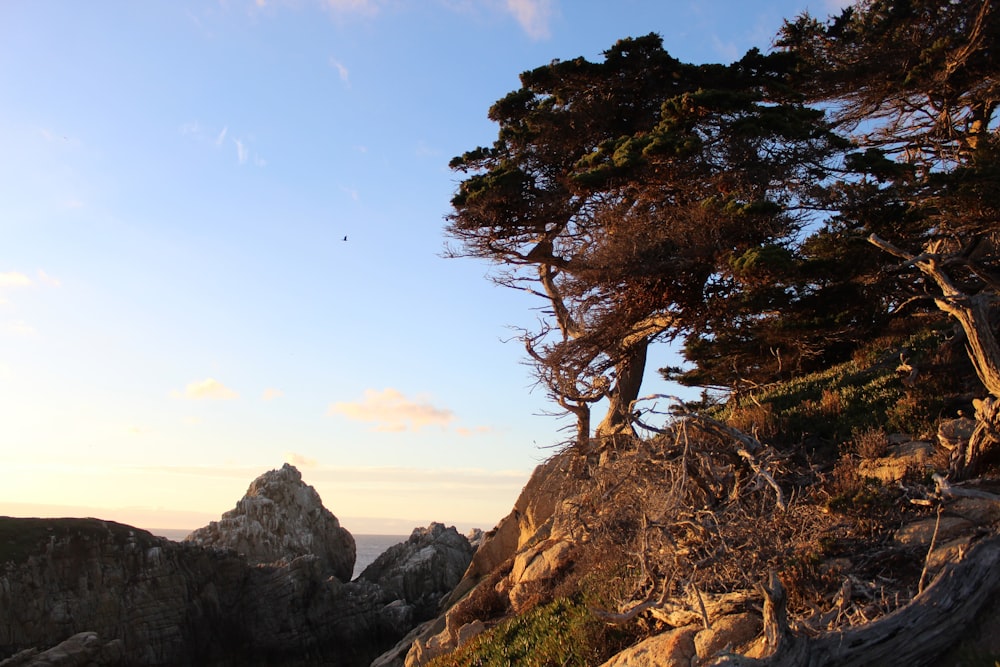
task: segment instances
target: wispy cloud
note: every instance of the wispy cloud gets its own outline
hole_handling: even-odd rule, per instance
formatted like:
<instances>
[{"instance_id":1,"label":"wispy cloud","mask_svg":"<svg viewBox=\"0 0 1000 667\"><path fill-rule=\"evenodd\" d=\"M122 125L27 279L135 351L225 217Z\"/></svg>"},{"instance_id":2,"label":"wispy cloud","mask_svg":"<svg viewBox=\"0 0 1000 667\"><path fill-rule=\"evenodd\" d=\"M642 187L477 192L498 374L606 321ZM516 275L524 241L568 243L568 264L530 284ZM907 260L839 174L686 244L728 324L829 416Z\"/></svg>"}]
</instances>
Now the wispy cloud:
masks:
<instances>
[{"instance_id":1,"label":"wispy cloud","mask_svg":"<svg viewBox=\"0 0 1000 667\"><path fill-rule=\"evenodd\" d=\"M232 139L235 145L237 150L237 155L239 163L242 164L246 163L248 158L248 151L241 139Z\"/></svg>"},{"instance_id":2,"label":"wispy cloud","mask_svg":"<svg viewBox=\"0 0 1000 667\"><path fill-rule=\"evenodd\" d=\"M232 136L236 133L230 132L228 125L223 125L219 130L209 127L203 127L199 121L192 121L179 126L178 131L183 136L190 137L198 143L209 146L213 146L215 150L221 150L228 144L227 139L231 141L236 150L237 163L241 165L249 163L261 168L267 165L266 160L252 149L251 142L242 136Z\"/></svg>"},{"instance_id":3,"label":"wispy cloud","mask_svg":"<svg viewBox=\"0 0 1000 667\"><path fill-rule=\"evenodd\" d=\"M534 40L547 39L550 35L549 23L554 13L553 0L506 0L506 8L515 18L525 32Z\"/></svg>"},{"instance_id":4,"label":"wispy cloud","mask_svg":"<svg viewBox=\"0 0 1000 667\"><path fill-rule=\"evenodd\" d=\"M331 12L337 14L359 14L368 16L372 16L378 13L381 2L378 0L323 0L323 5Z\"/></svg>"},{"instance_id":5,"label":"wispy cloud","mask_svg":"<svg viewBox=\"0 0 1000 667\"><path fill-rule=\"evenodd\" d=\"M426 426L439 426L445 429L456 418L450 409L434 406L421 396L411 400L396 389L386 388L380 392L375 390L366 390L362 399L356 402L339 402L331 404L327 411L328 415L343 415L353 420L373 423L375 430L392 432L417 431Z\"/></svg>"},{"instance_id":6,"label":"wispy cloud","mask_svg":"<svg viewBox=\"0 0 1000 667\"><path fill-rule=\"evenodd\" d=\"M350 75L348 68L341 62L331 57L329 61L330 66L337 70L339 77L343 82L348 83L350 82Z\"/></svg>"},{"instance_id":7,"label":"wispy cloud","mask_svg":"<svg viewBox=\"0 0 1000 667\"><path fill-rule=\"evenodd\" d=\"M283 396L284 395L282 391L274 388L266 388L263 393L261 398L266 401L270 401Z\"/></svg>"},{"instance_id":8,"label":"wispy cloud","mask_svg":"<svg viewBox=\"0 0 1000 667\"><path fill-rule=\"evenodd\" d=\"M188 384L182 392L175 391L171 392L171 397L195 400L230 400L238 398L238 393L227 387L218 381L212 378L206 378L206 379Z\"/></svg>"},{"instance_id":9,"label":"wispy cloud","mask_svg":"<svg viewBox=\"0 0 1000 667\"><path fill-rule=\"evenodd\" d=\"M53 287L60 287L62 282L58 279L48 274L43 270L39 269L37 273L40 281L46 285Z\"/></svg>"}]
</instances>

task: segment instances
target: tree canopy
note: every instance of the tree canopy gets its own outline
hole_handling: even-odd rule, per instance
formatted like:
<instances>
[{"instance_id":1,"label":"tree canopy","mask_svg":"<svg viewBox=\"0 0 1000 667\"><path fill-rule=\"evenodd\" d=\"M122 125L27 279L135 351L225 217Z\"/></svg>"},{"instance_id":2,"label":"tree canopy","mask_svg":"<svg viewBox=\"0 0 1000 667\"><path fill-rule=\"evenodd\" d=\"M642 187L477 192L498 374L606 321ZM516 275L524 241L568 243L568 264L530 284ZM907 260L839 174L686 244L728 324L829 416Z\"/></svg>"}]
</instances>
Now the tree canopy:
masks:
<instances>
[{"instance_id":1,"label":"tree canopy","mask_svg":"<svg viewBox=\"0 0 1000 667\"><path fill-rule=\"evenodd\" d=\"M786 23L771 54L752 50L732 65L682 63L668 54L657 34L618 41L600 61L557 61L521 74L521 87L494 104L488 115L500 127L495 142L456 157L450 165L463 175L447 225L452 255L490 259L495 282L540 296L544 306L538 327L520 336L543 384L561 406L576 416L578 445L590 444L590 405L607 397L608 414L596 430L599 445L630 429L650 343L681 340L689 368L666 370L668 376L690 384L736 390L844 356L890 323L921 292L930 296L926 273L890 271L886 253L866 241L872 233L914 250L933 242L948 253L948 273L967 293L997 292L998 205L997 62L998 17L988 0L880 0L861 2L825 23L806 14Z\"/></svg>"}]
</instances>

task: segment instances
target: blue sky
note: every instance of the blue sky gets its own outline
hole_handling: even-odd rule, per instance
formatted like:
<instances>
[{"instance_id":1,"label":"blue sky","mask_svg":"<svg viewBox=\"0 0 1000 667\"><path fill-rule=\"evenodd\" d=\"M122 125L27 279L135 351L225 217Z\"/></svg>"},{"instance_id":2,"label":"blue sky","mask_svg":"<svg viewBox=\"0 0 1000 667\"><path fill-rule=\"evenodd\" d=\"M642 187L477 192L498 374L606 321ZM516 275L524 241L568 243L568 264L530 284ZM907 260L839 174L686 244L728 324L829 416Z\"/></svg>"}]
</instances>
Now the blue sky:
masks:
<instances>
[{"instance_id":1,"label":"blue sky","mask_svg":"<svg viewBox=\"0 0 1000 667\"><path fill-rule=\"evenodd\" d=\"M196 528L231 508L258 474L292 461L350 531L403 533L432 521L488 528L507 513L531 471L564 436L543 391L536 388L508 326L530 326L536 317L531 297L492 286L485 262L442 259L444 220L458 177L446 168L451 157L493 140L497 130L485 116L490 104L518 86L518 73L560 58L599 58L618 38L658 32L673 55L688 62L729 62L754 45L766 49L781 20L807 9L823 17L837 8L819 1L523 0L313 0L97 1L11 0L0 4L0 422L0 514L28 516L92 515L151 528ZM659 381L652 362L644 391L675 391Z\"/></svg>"}]
</instances>

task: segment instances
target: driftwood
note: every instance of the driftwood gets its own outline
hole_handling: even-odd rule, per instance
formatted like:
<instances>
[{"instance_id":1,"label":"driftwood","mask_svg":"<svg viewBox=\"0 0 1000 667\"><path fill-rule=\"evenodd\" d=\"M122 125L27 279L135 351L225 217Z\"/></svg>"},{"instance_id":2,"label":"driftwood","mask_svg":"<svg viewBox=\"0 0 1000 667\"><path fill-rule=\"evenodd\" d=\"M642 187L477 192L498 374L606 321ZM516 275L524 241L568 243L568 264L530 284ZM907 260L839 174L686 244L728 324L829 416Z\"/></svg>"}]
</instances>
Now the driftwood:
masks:
<instances>
[{"instance_id":1,"label":"driftwood","mask_svg":"<svg viewBox=\"0 0 1000 667\"><path fill-rule=\"evenodd\" d=\"M765 590L764 621L769 657L755 659L733 655L723 656L707 663L713 667L860 667L868 665L887 667L911 667L938 664L939 658L969 630L980 611L1000 593L1000 536L994 536L975 545L961 562L946 565L928 588L914 598L908 605L877 621L843 631L829 632L815 638L793 633L789 626L785 610L786 593L778 577L772 574Z\"/></svg>"}]
</instances>

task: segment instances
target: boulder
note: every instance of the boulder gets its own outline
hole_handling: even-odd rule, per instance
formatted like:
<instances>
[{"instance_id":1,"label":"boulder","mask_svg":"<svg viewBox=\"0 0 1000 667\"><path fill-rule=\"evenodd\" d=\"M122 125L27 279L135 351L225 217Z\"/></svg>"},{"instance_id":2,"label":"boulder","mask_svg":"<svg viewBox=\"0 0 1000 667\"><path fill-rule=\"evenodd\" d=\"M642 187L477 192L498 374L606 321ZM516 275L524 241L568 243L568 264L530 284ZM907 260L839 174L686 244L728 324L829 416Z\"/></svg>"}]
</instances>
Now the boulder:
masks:
<instances>
[{"instance_id":1,"label":"boulder","mask_svg":"<svg viewBox=\"0 0 1000 667\"><path fill-rule=\"evenodd\" d=\"M964 518L948 516L942 516L939 523L936 518L927 518L904 525L897 530L894 536L895 542L902 546L924 548L928 547L933 539L940 543L951 540L971 531L974 527L973 523Z\"/></svg>"},{"instance_id":2,"label":"boulder","mask_svg":"<svg viewBox=\"0 0 1000 667\"><path fill-rule=\"evenodd\" d=\"M886 456L869 460L862 460L859 465L858 471L861 476L877 479L886 484L890 484L903 479L908 472L914 471L923 472L935 450L931 443L922 441L909 441L892 447Z\"/></svg>"},{"instance_id":3,"label":"boulder","mask_svg":"<svg viewBox=\"0 0 1000 667\"><path fill-rule=\"evenodd\" d=\"M759 614L747 612L723 616L713 621L711 628L699 631L694 641L699 658L705 660L724 650L734 651L738 648L747 644L757 637L763 629L763 620Z\"/></svg>"},{"instance_id":4,"label":"boulder","mask_svg":"<svg viewBox=\"0 0 1000 667\"><path fill-rule=\"evenodd\" d=\"M667 631L649 638L621 652L606 662L600 667L690 667L697 659L695 644L695 637L699 631L698 626L688 626Z\"/></svg>"},{"instance_id":5,"label":"boulder","mask_svg":"<svg viewBox=\"0 0 1000 667\"><path fill-rule=\"evenodd\" d=\"M321 568L344 582L351 580L356 554L354 538L323 505L319 495L313 487L305 484L299 471L287 462L281 469L267 472L255 479L235 508L222 515L221 519L191 533L185 541L199 546L232 549L245 557L250 563L259 564L287 562L304 555L314 555L318 560Z\"/></svg>"}]
</instances>

